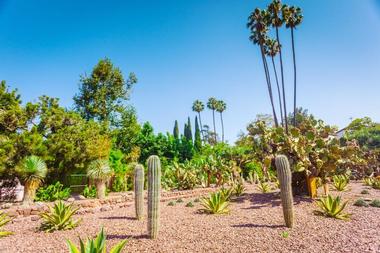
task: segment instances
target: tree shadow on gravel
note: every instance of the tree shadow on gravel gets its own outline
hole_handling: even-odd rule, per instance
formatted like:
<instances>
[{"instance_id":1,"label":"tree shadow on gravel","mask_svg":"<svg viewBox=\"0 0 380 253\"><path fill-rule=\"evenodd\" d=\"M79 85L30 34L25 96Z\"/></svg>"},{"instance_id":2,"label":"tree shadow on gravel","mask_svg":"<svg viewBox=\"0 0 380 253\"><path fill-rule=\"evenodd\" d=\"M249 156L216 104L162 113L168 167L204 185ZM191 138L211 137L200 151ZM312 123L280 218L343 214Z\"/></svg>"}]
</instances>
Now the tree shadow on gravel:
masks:
<instances>
[{"instance_id":1,"label":"tree shadow on gravel","mask_svg":"<svg viewBox=\"0 0 380 253\"><path fill-rule=\"evenodd\" d=\"M111 216L107 217L99 217L99 219L112 220L136 220L138 219L134 217L120 216Z\"/></svg>"},{"instance_id":2,"label":"tree shadow on gravel","mask_svg":"<svg viewBox=\"0 0 380 253\"><path fill-rule=\"evenodd\" d=\"M116 239L120 240L129 239L149 239L148 235L144 234L140 235L125 235L111 234L107 234L107 239Z\"/></svg>"},{"instance_id":3,"label":"tree shadow on gravel","mask_svg":"<svg viewBox=\"0 0 380 253\"><path fill-rule=\"evenodd\" d=\"M243 209L259 209L263 207L267 207L269 206L273 207L280 206L281 204L280 192L273 192L271 193L256 193L246 194L246 196L244 196L245 200L246 200L250 201L253 205L253 206ZM297 196L296 196L294 198L294 205L297 205L303 202L313 203L313 200L307 197Z\"/></svg>"},{"instance_id":4,"label":"tree shadow on gravel","mask_svg":"<svg viewBox=\"0 0 380 253\"><path fill-rule=\"evenodd\" d=\"M287 226L284 225L275 225L259 224L236 224L238 225L233 225L230 227L241 228L282 228Z\"/></svg>"}]
</instances>

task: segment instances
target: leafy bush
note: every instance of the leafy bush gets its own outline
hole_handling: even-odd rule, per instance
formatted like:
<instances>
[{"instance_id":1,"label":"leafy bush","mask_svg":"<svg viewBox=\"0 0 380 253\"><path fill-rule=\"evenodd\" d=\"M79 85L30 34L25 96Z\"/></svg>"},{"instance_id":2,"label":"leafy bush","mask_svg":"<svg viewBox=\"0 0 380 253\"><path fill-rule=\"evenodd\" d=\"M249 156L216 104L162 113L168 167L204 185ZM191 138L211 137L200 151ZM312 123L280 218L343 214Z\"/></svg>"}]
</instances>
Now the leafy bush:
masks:
<instances>
[{"instance_id":1,"label":"leafy bush","mask_svg":"<svg viewBox=\"0 0 380 253\"><path fill-rule=\"evenodd\" d=\"M183 203L183 199L181 198L180 198L175 201L178 203Z\"/></svg>"},{"instance_id":2,"label":"leafy bush","mask_svg":"<svg viewBox=\"0 0 380 253\"><path fill-rule=\"evenodd\" d=\"M69 246L70 253L106 253L106 236L102 228L100 232L95 239L89 239L84 243L80 237L80 246L79 250L70 240L67 240L68 248ZM127 240L122 240L109 251L111 253L120 253L124 247L127 242Z\"/></svg>"},{"instance_id":3,"label":"leafy bush","mask_svg":"<svg viewBox=\"0 0 380 253\"><path fill-rule=\"evenodd\" d=\"M261 181L260 180L258 187L258 188L262 193L266 193L270 192L271 189L269 184L267 182Z\"/></svg>"},{"instance_id":4,"label":"leafy bush","mask_svg":"<svg viewBox=\"0 0 380 253\"><path fill-rule=\"evenodd\" d=\"M317 214L320 214L329 217L344 220L348 220L350 216L351 215L343 212L345 208L347 205L348 201L341 203L341 199L339 195L335 198L330 195L326 196L328 197L322 197L321 199L317 200L317 205L320 207L321 211L316 211Z\"/></svg>"},{"instance_id":5,"label":"leafy bush","mask_svg":"<svg viewBox=\"0 0 380 253\"><path fill-rule=\"evenodd\" d=\"M337 175L333 176L333 184L336 190L340 191L344 191L345 190L347 186L349 181L348 180L347 176L343 175Z\"/></svg>"},{"instance_id":6,"label":"leafy bush","mask_svg":"<svg viewBox=\"0 0 380 253\"><path fill-rule=\"evenodd\" d=\"M44 220L41 225L41 229L45 231L50 232L57 230L67 230L75 228L81 220L72 221L72 217L76 212L80 208L73 208L72 204L66 205L61 201L60 201L56 203L55 202L54 207L49 207L49 211L40 213L40 217Z\"/></svg>"},{"instance_id":7,"label":"leafy bush","mask_svg":"<svg viewBox=\"0 0 380 253\"><path fill-rule=\"evenodd\" d=\"M369 206L380 208L380 200L378 199L373 200L369 205L371 205Z\"/></svg>"},{"instance_id":8,"label":"leafy bush","mask_svg":"<svg viewBox=\"0 0 380 253\"><path fill-rule=\"evenodd\" d=\"M70 196L70 188L64 188L62 184L59 181L54 184L52 184L46 187L39 188L36 193L36 197L35 200L38 201L50 201L48 202L59 200L65 200L69 198Z\"/></svg>"},{"instance_id":9,"label":"leafy bush","mask_svg":"<svg viewBox=\"0 0 380 253\"><path fill-rule=\"evenodd\" d=\"M86 198L96 198L97 193L96 188L97 187L91 186L90 187L86 185L82 193L82 195Z\"/></svg>"},{"instance_id":10,"label":"leafy bush","mask_svg":"<svg viewBox=\"0 0 380 253\"><path fill-rule=\"evenodd\" d=\"M228 201L222 196L221 192L217 192L215 193L211 193L209 197L206 197L201 200L201 204L203 207L203 211L210 214L225 214L229 213L229 208L228 210L229 205L229 201Z\"/></svg>"},{"instance_id":11,"label":"leafy bush","mask_svg":"<svg viewBox=\"0 0 380 253\"><path fill-rule=\"evenodd\" d=\"M233 193L237 196L239 197L240 196L244 194L245 190L245 188L242 182L240 182L236 184L235 185L233 188Z\"/></svg>"},{"instance_id":12,"label":"leafy bush","mask_svg":"<svg viewBox=\"0 0 380 253\"><path fill-rule=\"evenodd\" d=\"M3 237L13 234L12 232L6 231L2 231L1 228L7 224L7 223L11 221L11 219L7 216L8 215L0 211L0 238Z\"/></svg>"},{"instance_id":13,"label":"leafy bush","mask_svg":"<svg viewBox=\"0 0 380 253\"><path fill-rule=\"evenodd\" d=\"M127 181L124 176L115 176L114 180L113 181L111 186L111 190L114 192L124 192L128 190L128 186Z\"/></svg>"},{"instance_id":14,"label":"leafy bush","mask_svg":"<svg viewBox=\"0 0 380 253\"><path fill-rule=\"evenodd\" d=\"M353 205L355 206L364 207L368 207L368 203L363 199L359 198L361 199L356 200Z\"/></svg>"},{"instance_id":15,"label":"leafy bush","mask_svg":"<svg viewBox=\"0 0 380 253\"><path fill-rule=\"evenodd\" d=\"M194 207L194 205L191 201L187 203L186 206L187 207Z\"/></svg>"},{"instance_id":16,"label":"leafy bush","mask_svg":"<svg viewBox=\"0 0 380 253\"><path fill-rule=\"evenodd\" d=\"M175 202L171 201L168 203L168 206L175 206Z\"/></svg>"}]
</instances>

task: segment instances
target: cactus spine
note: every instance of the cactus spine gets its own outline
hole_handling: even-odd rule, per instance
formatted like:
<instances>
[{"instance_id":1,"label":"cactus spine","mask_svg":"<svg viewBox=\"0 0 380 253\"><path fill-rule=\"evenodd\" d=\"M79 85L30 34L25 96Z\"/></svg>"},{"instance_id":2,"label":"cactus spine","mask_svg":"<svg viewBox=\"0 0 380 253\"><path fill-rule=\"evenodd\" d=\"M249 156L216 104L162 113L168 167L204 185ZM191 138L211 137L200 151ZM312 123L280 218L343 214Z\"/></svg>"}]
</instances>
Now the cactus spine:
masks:
<instances>
[{"instance_id":1,"label":"cactus spine","mask_svg":"<svg viewBox=\"0 0 380 253\"><path fill-rule=\"evenodd\" d=\"M148 166L148 233L150 238L153 239L157 238L158 234L159 226L159 216L160 212L159 207L160 199L161 177L161 169L160 160L158 156L153 155L149 157L147 162Z\"/></svg>"},{"instance_id":2,"label":"cactus spine","mask_svg":"<svg viewBox=\"0 0 380 253\"><path fill-rule=\"evenodd\" d=\"M278 155L275 159L275 164L277 171L278 177L280 182L281 198L282 202L284 219L287 227L291 228L293 227L294 219L293 202L293 198L291 184L291 172L289 163L287 157L283 155Z\"/></svg>"},{"instance_id":3,"label":"cactus spine","mask_svg":"<svg viewBox=\"0 0 380 253\"><path fill-rule=\"evenodd\" d=\"M144 200L143 192L144 188L144 169L142 165L139 164L135 166L134 177L134 183L135 203L135 207L136 217L139 221L143 218Z\"/></svg>"}]
</instances>

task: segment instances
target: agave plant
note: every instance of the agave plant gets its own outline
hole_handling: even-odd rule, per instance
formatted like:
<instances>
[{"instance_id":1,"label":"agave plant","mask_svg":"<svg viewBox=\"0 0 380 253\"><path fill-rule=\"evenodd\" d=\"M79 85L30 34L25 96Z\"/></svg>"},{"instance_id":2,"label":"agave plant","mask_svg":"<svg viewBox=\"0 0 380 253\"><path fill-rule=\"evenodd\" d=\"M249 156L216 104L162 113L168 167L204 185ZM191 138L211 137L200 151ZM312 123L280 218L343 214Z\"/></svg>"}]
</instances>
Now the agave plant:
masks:
<instances>
[{"instance_id":1,"label":"agave plant","mask_svg":"<svg viewBox=\"0 0 380 253\"><path fill-rule=\"evenodd\" d=\"M36 191L46 176L47 172L47 167L45 163L42 159L37 156L27 156L16 169L17 172L25 182L24 191L23 204L32 204L36 195Z\"/></svg>"},{"instance_id":2,"label":"agave plant","mask_svg":"<svg viewBox=\"0 0 380 253\"><path fill-rule=\"evenodd\" d=\"M340 191L344 191L345 190L347 186L349 181L348 180L347 176L343 175L337 175L333 176L333 184L336 190Z\"/></svg>"},{"instance_id":3,"label":"agave plant","mask_svg":"<svg viewBox=\"0 0 380 253\"><path fill-rule=\"evenodd\" d=\"M72 221L72 217L76 212L80 208L73 208L72 204L66 205L61 201L55 203L53 207L49 207L49 211L40 213L40 217L44 220L41 225L41 229L47 232L51 232L57 230L67 230L75 228L81 220Z\"/></svg>"},{"instance_id":4,"label":"agave plant","mask_svg":"<svg viewBox=\"0 0 380 253\"><path fill-rule=\"evenodd\" d=\"M260 180L258 187L258 188L262 193L266 193L270 192L271 189L269 184L267 182L261 181Z\"/></svg>"},{"instance_id":5,"label":"agave plant","mask_svg":"<svg viewBox=\"0 0 380 253\"><path fill-rule=\"evenodd\" d=\"M2 212L0 212L0 229L7 224L7 223L11 221L11 219L7 216L8 215ZM0 230L0 238L3 237L13 234L13 233L8 231L4 231Z\"/></svg>"},{"instance_id":6,"label":"agave plant","mask_svg":"<svg viewBox=\"0 0 380 253\"><path fill-rule=\"evenodd\" d=\"M340 196L335 197L335 198L330 195L326 196L328 197L323 197L318 200L317 201L317 205L320 207L321 211L316 211L317 214L320 214L329 217L344 220L349 220L350 216L351 215L343 212L345 208L347 205L348 201L341 203L341 199Z\"/></svg>"},{"instance_id":7,"label":"agave plant","mask_svg":"<svg viewBox=\"0 0 380 253\"><path fill-rule=\"evenodd\" d=\"M225 200L230 201L232 195L234 190L233 188L221 188L223 189L219 189L221 190L219 191L222 196Z\"/></svg>"},{"instance_id":8,"label":"agave plant","mask_svg":"<svg viewBox=\"0 0 380 253\"><path fill-rule=\"evenodd\" d=\"M370 177L367 177L363 179L363 184L367 186L372 186L373 182L374 182L374 178Z\"/></svg>"},{"instance_id":9,"label":"agave plant","mask_svg":"<svg viewBox=\"0 0 380 253\"><path fill-rule=\"evenodd\" d=\"M374 179L371 186L372 186L372 188L380 190L380 179L376 178L378 179Z\"/></svg>"},{"instance_id":10,"label":"agave plant","mask_svg":"<svg viewBox=\"0 0 380 253\"><path fill-rule=\"evenodd\" d=\"M96 185L97 191L97 198L101 199L105 198L106 192L106 181L110 178L112 174L112 170L109 164L108 160L100 159L99 159L90 163L87 170L87 175L89 178L94 180Z\"/></svg>"},{"instance_id":11,"label":"agave plant","mask_svg":"<svg viewBox=\"0 0 380 253\"><path fill-rule=\"evenodd\" d=\"M225 214L229 213L229 208L228 210L229 205L229 201L227 201L221 193L222 192L214 192L216 193L211 193L209 197L206 197L201 200L201 204L203 207L203 211L210 214Z\"/></svg>"},{"instance_id":12,"label":"agave plant","mask_svg":"<svg viewBox=\"0 0 380 253\"><path fill-rule=\"evenodd\" d=\"M241 182L240 182L236 184L235 185L233 188L233 192L236 196L240 197L239 196L243 195L246 189L245 188L243 183Z\"/></svg>"},{"instance_id":13,"label":"agave plant","mask_svg":"<svg viewBox=\"0 0 380 253\"><path fill-rule=\"evenodd\" d=\"M70 240L66 240L69 248L69 252L72 253L106 253L106 236L104 232L103 227L100 232L95 239L89 239L89 237L85 243L84 243L81 238L79 238L80 242L80 248L77 248ZM122 240L109 251L109 253L121 253L124 247L127 242L127 240Z\"/></svg>"}]
</instances>

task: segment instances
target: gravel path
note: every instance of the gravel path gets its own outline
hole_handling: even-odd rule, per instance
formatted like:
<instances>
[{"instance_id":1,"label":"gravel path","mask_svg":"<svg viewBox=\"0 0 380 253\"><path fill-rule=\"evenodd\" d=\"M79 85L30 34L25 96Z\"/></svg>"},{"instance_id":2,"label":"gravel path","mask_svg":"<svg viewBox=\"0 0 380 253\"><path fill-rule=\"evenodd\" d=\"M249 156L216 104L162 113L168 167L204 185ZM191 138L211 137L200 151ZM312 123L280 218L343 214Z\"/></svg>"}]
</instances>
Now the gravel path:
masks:
<instances>
[{"instance_id":1,"label":"gravel path","mask_svg":"<svg viewBox=\"0 0 380 253\"><path fill-rule=\"evenodd\" d=\"M200 203L194 203L194 207L185 207L186 203L193 199L184 199L184 203L178 203L174 206L167 206L167 203L161 203L161 228L158 240L150 240L146 238L146 221L138 221L134 219L134 209L133 205L127 208L77 216L83 219L82 223L75 230L50 233L39 232L37 229L40 222L27 220L20 222L15 222L6 226L7 230L14 231L15 235L0 239L0 252L12 253L17 252L68 252L65 240L69 239L78 242L78 236L84 237L95 235L103 225L107 234L109 247L122 239L129 239L125 252L380 252L380 208L352 206L353 201L360 197L380 199L380 190L369 189L370 194L366 195L360 194L361 190L369 188L353 181L350 185L351 190L341 193L330 191L334 195L341 194L344 200L349 199L350 203L347 210L352 214L352 219L348 222L312 215L317 205L308 199L295 198L295 210L296 224L294 228L290 230L283 225L282 211L279 199L273 194L260 194L253 186L247 185L247 193L237 201L232 203L230 215L208 215L199 213ZM281 234L285 231L289 233L286 239Z\"/></svg>"}]
</instances>

